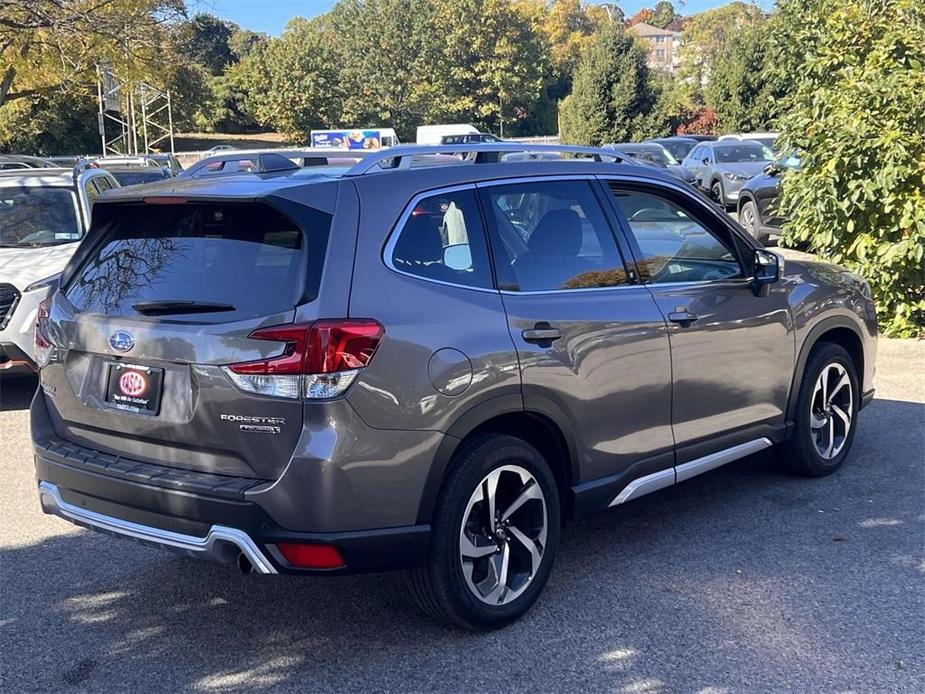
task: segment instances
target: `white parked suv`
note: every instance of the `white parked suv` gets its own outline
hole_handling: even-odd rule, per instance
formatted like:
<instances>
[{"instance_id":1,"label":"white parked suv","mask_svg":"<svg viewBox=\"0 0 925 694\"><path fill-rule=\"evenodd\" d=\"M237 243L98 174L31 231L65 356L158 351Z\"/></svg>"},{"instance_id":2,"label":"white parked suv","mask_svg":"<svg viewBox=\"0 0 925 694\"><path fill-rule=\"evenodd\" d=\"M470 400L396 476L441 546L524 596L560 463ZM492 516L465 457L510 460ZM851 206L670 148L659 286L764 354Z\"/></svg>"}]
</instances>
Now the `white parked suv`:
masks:
<instances>
[{"instance_id":1,"label":"white parked suv","mask_svg":"<svg viewBox=\"0 0 925 694\"><path fill-rule=\"evenodd\" d=\"M103 192L119 185L112 175L102 169L45 169L0 171L0 374L34 370L33 331L37 308L70 258L89 225L93 201Z\"/></svg>"}]
</instances>

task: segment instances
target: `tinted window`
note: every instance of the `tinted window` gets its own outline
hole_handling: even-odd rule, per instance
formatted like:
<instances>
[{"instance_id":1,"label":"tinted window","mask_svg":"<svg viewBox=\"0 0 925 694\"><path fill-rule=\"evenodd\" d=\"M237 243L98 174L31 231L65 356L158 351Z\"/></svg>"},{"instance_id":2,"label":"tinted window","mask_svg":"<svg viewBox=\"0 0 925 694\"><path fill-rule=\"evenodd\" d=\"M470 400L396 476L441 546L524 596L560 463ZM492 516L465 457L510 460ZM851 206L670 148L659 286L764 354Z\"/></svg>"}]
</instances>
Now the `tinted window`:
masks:
<instances>
[{"instance_id":1,"label":"tinted window","mask_svg":"<svg viewBox=\"0 0 925 694\"><path fill-rule=\"evenodd\" d=\"M671 154L678 161L683 160L695 145L691 142L666 140L661 142L661 143Z\"/></svg>"},{"instance_id":2,"label":"tinted window","mask_svg":"<svg viewBox=\"0 0 925 694\"><path fill-rule=\"evenodd\" d=\"M428 279L474 287L491 288L492 284L490 264L476 196L472 189L438 194L424 198L417 202L403 226L392 249L391 264L397 270Z\"/></svg>"},{"instance_id":3,"label":"tinted window","mask_svg":"<svg viewBox=\"0 0 925 694\"><path fill-rule=\"evenodd\" d=\"M109 315L145 315L137 306L154 302L204 302L231 306L234 310L191 314L177 317L198 322L221 322L266 315L290 309L317 294L330 225L330 215L304 208L304 231L275 210L262 204L127 205L101 211L108 222L94 247L67 285L65 295L78 310Z\"/></svg>"},{"instance_id":4,"label":"tinted window","mask_svg":"<svg viewBox=\"0 0 925 694\"><path fill-rule=\"evenodd\" d=\"M649 281L656 283L716 280L740 276L741 272L735 253L725 243L673 201L648 192L623 190L616 188L614 192L615 199L626 220L640 251L644 275L647 269Z\"/></svg>"},{"instance_id":5,"label":"tinted window","mask_svg":"<svg viewBox=\"0 0 925 694\"><path fill-rule=\"evenodd\" d=\"M589 184L584 181L550 181L489 187L485 189L486 211L493 225L496 268L501 288L514 291L532 291L607 287L626 283L624 267L611 230Z\"/></svg>"}]
</instances>

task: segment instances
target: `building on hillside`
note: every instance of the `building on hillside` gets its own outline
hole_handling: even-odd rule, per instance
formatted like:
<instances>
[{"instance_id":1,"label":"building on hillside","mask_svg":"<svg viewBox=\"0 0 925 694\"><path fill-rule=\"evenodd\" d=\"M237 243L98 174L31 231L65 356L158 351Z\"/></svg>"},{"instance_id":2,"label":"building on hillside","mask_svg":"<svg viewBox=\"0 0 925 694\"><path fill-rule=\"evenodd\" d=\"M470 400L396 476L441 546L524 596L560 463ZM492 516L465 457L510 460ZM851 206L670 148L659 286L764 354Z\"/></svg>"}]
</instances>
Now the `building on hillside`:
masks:
<instances>
[{"instance_id":1,"label":"building on hillside","mask_svg":"<svg viewBox=\"0 0 925 694\"><path fill-rule=\"evenodd\" d=\"M681 32L677 30L680 26L673 26L681 22L674 22L667 27L662 29L646 23L637 23L627 29L645 42L648 48L648 66L653 69L663 70L672 73L676 72L680 66L681 62L680 54Z\"/></svg>"}]
</instances>

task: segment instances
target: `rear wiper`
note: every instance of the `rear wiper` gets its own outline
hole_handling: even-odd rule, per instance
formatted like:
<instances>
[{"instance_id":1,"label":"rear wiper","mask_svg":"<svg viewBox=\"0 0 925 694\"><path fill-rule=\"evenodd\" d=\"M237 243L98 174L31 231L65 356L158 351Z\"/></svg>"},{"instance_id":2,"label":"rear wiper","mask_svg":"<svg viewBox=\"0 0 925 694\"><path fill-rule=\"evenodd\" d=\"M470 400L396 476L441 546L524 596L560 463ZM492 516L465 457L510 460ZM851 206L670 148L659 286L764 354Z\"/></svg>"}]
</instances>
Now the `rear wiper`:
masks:
<instances>
[{"instance_id":1,"label":"rear wiper","mask_svg":"<svg viewBox=\"0 0 925 694\"><path fill-rule=\"evenodd\" d=\"M176 300L161 300L135 303L131 306L141 315L167 315L187 313L203 313L226 312L237 310L235 306L223 303Z\"/></svg>"}]
</instances>

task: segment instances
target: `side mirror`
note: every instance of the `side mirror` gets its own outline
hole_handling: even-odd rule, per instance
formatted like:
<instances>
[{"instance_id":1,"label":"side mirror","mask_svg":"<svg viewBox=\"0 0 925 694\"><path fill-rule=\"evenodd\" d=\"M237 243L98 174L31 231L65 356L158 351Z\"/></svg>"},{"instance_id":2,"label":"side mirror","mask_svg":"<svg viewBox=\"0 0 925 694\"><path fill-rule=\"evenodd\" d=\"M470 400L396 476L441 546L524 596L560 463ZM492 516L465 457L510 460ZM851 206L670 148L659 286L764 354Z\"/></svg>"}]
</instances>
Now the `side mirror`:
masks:
<instances>
[{"instance_id":1,"label":"side mirror","mask_svg":"<svg viewBox=\"0 0 925 694\"><path fill-rule=\"evenodd\" d=\"M469 244L456 244L444 248L443 263L445 266L457 271L468 270L472 267L472 260L470 248Z\"/></svg>"},{"instance_id":2,"label":"side mirror","mask_svg":"<svg viewBox=\"0 0 925 694\"><path fill-rule=\"evenodd\" d=\"M751 284L753 293L757 296L761 294L764 287L775 283L779 280L781 271L781 260L779 256L772 252L764 249L756 249L754 253L752 265L752 280Z\"/></svg>"},{"instance_id":3,"label":"side mirror","mask_svg":"<svg viewBox=\"0 0 925 694\"><path fill-rule=\"evenodd\" d=\"M765 166L763 170L764 173L769 176L776 176L781 172L781 168L777 164L772 162Z\"/></svg>"},{"instance_id":4,"label":"side mirror","mask_svg":"<svg viewBox=\"0 0 925 694\"><path fill-rule=\"evenodd\" d=\"M705 165L709 165L710 161L709 157L706 157L702 159L702 163Z\"/></svg>"}]
</instances>

